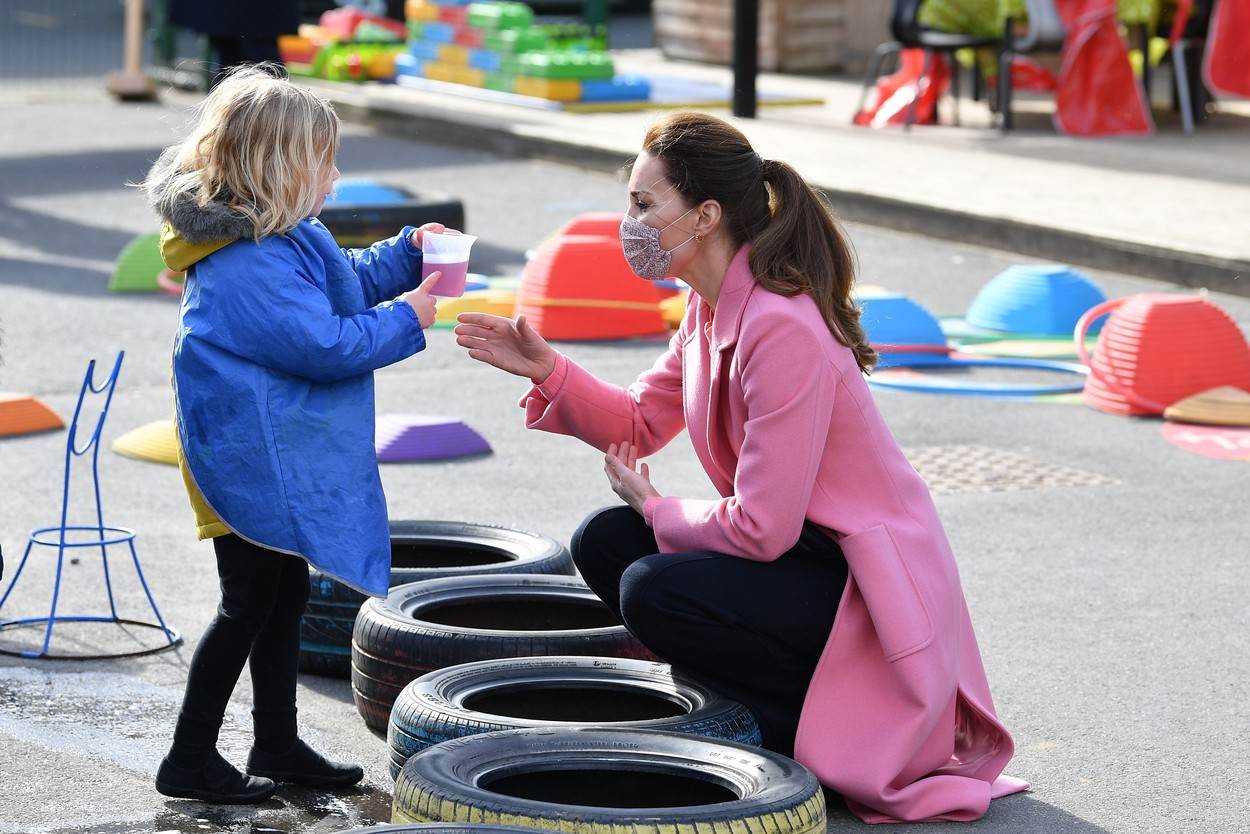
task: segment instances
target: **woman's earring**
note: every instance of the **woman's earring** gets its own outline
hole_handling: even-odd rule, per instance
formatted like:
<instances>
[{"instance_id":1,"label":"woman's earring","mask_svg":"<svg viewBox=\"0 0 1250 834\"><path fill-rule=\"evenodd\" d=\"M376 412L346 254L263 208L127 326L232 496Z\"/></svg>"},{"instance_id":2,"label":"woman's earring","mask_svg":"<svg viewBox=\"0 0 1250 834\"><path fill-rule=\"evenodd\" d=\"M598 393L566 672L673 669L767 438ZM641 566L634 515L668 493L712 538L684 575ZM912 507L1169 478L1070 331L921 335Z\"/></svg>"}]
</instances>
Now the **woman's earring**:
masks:
<instances>
[{"instance_id":1,"label":"woman's earring","mask_svg":"<svg viewBox=\"0 0 1250 834\"><path fill-rule=\"evenodd\" d=\"M696 234L695 233L694 238L697 242L701 242L704 240L704 236L700 234Z\"/></svg>"}]
</instances>

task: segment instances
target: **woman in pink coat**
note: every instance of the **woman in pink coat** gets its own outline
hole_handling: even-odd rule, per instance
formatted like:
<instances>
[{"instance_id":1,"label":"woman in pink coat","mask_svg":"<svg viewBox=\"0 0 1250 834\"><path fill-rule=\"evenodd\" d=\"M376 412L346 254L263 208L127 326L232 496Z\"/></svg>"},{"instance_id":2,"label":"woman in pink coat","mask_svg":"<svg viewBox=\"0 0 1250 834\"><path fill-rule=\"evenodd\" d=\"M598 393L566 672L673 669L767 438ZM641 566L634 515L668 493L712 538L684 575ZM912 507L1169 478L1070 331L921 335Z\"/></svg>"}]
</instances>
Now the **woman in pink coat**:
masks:
<instances>
[{"instance_id":1,"label":"woman in pink coat","mask_svg":"<svg viewBox=\"0 0 1250 834\"><path fill-rule=\"evenodd\" d=\"M753 710L767 748L796 757L866 821L980 818L992 798L1025 786L1001 774L1014 745L995 713L950 547L925 484L904 457L874 404L863 377L875 362L853 300L854 260L845 236L825 203L788 164L760 158L737 129L708 115L679 112L651 128L630 177L630 208L620 232L625 255L641 279L681 276L694 290L686 316L662 357L627 390L601 381L550 347L524 320L463 313L455 333L472 357L533 381L522 401L528 427L575 436L605 452L606 477L626 505L592 513L572 539L573 556L586 582L657 655ZM720 499L700 500L661 495L638 460L662 448L684 428Z\"/></svg>"}]
</instances>

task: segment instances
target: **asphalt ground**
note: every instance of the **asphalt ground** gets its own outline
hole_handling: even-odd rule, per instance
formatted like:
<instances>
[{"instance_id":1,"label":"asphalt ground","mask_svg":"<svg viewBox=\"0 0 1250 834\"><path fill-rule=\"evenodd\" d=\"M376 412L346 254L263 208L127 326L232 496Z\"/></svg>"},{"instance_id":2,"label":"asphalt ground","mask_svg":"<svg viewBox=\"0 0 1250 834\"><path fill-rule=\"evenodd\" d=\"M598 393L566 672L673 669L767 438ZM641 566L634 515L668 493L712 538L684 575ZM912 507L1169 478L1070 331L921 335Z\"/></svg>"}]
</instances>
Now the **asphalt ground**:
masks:
<instances>
[{"instance_id":1,"label":"asphalt ground","mask_svg":"<svg viewBox=\"0 0 1250 834\"><path fill-rule=\"evenodd\" d=\"M937 499L954 546L1000 715L1016 736L1017 754L1008 771L1033 782L1032 792L996 802L975 831L1098 832L1250 831L1245 815L1250 735L1246 535L1247 467L1188 454L1163 442L1158 421L1118 419L1075 405L880 392L876 397L901 444L936 455L952 488ZM339 795L285 789L261 808L217 808L163 799L150 783L169 739L191 652L218 599L210 545L194 541L190 511L176 469L122 458L108 448L124 430L170 415L169 362L177 307L168 297L109 294L111 260L131 237L155 227L140 195L127 187L186 123L181 103L120 107L87 92L33 106L0 108L0 327L5 331L0 389L35 393L64 415L71 412L86 362L128 352L99 455L107 523L137 528L139 553L162 612L188 639L178 650L138 660L80 663L0 659L0 832L338 831L388 818L390 786L383 743L357 717L346 681L301 678L300 717L313 743L366 765L366 787ZM585 514L612 501L597 452L568 438L525 431L516 401L526 385L461 355L448 331L433 331L425 353L378 373L378 410L459 416L488 437L495 454L463 462L382 467L392 517L476 520L537 530L566 541ZM466 202L476 270L501 274L520 270L526 250L581 211L624 207L622 180L549 162L512 160L441 146L437 134L397 140L349 127L338 165L346 174L459 194ZM862 280L906 292L941 314L962 312L985 281L1021 257L856 225L850 231L862 262ZM0 441L0 541L11 573L29 529L57 522L67 435L60 432ZM662 351L662 340L560 346L604 379L627 384ZM684 435L651 460L656 485L666 494L713 495ZM62 611L97 609L104 603L98 558L86 551L66 572ZM2 615L34 615L46 608L53 560L45 554L28 571ZM221 741L225 756L241 763L250 741L247 681L238 688ZM987 450L1018 456L988 492L965 484ZM150 635L64 629L59 645L136 645ZM143 617L142 593L120 560L113 565L121 611ZM1111 296L1168 288L1120 275L1093 274ZM1250 321L1250 302L1212 295L1244 325ZM859 821L835 808L830 830L860 830ZM73 496L79 519L89 511L89 495ZM7 635L2 646L29 645L29 635Z\"/></svg>"}]
</instances>

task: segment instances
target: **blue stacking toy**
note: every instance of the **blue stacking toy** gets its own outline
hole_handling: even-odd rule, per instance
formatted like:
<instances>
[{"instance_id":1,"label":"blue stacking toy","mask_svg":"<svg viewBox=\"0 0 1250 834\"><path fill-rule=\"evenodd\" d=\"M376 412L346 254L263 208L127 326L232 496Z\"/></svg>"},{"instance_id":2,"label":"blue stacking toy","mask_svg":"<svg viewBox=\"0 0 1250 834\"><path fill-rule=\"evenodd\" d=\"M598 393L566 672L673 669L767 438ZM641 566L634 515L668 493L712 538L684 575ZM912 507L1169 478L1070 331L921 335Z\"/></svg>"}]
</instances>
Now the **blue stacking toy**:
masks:
<instances>
[{"instance_id":1,"label":"blue stacking toy","mask_svg":"<svg viewBox=\"0 0 1250 834\"><path fill-rule=\"evenodd\" d=\"M1086 311L1108 299L1105 293L1091 280L1079 271L1064 265L1015 265L1003 271L984 286L969 309L964 321L973 327L1006 333L1042 336L1071 337L1077 322Z\"/></svg>"},{"instance_id":2,"label":"blue stacking toy","mask_svg":"<svg viewBox=\"0 0 1250 834\"><path fill-rule=\"evenodd\" d=\"M423 77L424 75L426 61L419 59L412 54L408 53L401 53L395 58L396 68L396 75L403 76Z\"/></svg>"},{"instance_id":3,"label":"blue stacking toy","mask_svg":"<svg viewBox=\"0 0 1250 834\"><path fill-rule=\"evenodd\" d=\"M502 66L502 58L501 54L493 51L482 49L471 49L469 55L469 62L471 67L488 72L497 72L501 70Z\"/></svg>"},{"instance_id":4,"label":"blue stacking toy","mask_svg":"<svg viewBox=\"0 0 1250 834\"><path fill-rule=\"evenodd\" d=\"M414 58L423 62L438 61L440 48L439 44L427 41L414 41L409 44L408 53Z\"/></svg>"},{"instance_id":5,"label":"blue stacking toy","mask_svg":"<svg viewBox=\"0 0 1250 834\"><path fill-rule=\"evenodd\" d=\"M454 43L456 34L456 27L452 24L437 22L429 22L423 24L423 36L425 40L438 43Z\"/></svg>"},{"instance_id":6,"label":"blue stacking toy","mask_svg":"<svg viewBox=\"0 0 1250 834\"><path fill-rule=\"evenodd\" d=\"M945 364L950 361L946 353L946 337L937 318L929 311L910 297L897 293L875 293L855 296L862 310L861 322L867 332L870 341L880 352L879 367L886 368L901 364ZM899 346L915 346L915 351L890 349Z\"/></svg>"},{"instance_id":7,"label":"blue stacking toy","mask_svg":"<svg viewBox=\"0 0 1250 834\"><path fill-rule=\"evenodd\" d=\"M649 100L651 91L650 83L645 77L633 75L622 75L609 80L582 81L581 86L583 102L642 101Z\"/></svg>"}]
</instances>

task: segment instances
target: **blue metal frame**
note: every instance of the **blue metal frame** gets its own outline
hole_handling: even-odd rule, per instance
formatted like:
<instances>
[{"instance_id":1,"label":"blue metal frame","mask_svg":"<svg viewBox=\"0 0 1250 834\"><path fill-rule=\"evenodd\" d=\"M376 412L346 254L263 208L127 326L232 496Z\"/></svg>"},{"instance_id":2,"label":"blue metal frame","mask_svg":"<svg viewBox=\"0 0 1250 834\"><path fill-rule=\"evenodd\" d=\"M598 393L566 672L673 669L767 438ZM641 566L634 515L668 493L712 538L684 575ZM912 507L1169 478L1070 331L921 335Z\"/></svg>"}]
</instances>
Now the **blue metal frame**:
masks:
<instances>
[{"instance_id":1,"label":"blue metal frame","mask_svg":"<svg viewBox=\"0 0 1250 834\"><path fill-rule=\"evenodd\" d=\"M166 625L144 576L134 543L136 532L127 528L113 527L104 525L98 473L99 448L102 429L110 407L124 355L123 351L118 354L108 379L98 388L94 382L95 360L89 362L69 430L66 448L62 508L59 526L38 528L30 534L25 552L9 585L0 601L0 610L5 605L20 578L34 546L57 548L58 561L49 614L45 617L30 617L0 621L0 631L36 624L47 624L41 651L0 649L0 654L33 658L70 659L84 660L136 656L162 651L180 643L182 639L178 631ZM103 622L157 629L163 632L168 642L157 647L128 652L91 655L54 655L49 652L54 627L57 622ZM99 547L108 599L109 615L57 615L66 549ZM127 544L136 573L157 621L150 623L121 618L117 612L110 573L107 546ZM90 454L97 523L93 526L68 525L69 493L73 459ZM106 395L102 411L87 443L81 448L77 447L78 423L87 392ZM82 541L67 541L68 533L85 533Z\"/></svg>"}]
</instances>

